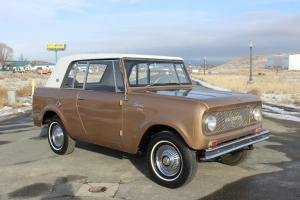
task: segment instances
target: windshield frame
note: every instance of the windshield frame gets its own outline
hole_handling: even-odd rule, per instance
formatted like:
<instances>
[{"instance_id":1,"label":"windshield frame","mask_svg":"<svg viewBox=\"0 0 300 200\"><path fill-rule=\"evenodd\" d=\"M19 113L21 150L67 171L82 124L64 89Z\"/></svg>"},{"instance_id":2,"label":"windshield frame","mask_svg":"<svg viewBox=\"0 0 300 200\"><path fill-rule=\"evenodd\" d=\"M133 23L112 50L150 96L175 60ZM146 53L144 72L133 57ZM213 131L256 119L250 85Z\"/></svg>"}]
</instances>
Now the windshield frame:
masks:
<instances>
[{"instance_id":1,"label":"windshield frame","mask_svg":"<svg viewBox=\"0 0 300 200\"><path fill-rule=\"evenodd\" d=\"M128 58L124 58L124 70L126 73L126 82L128 83L127 86L131 88L138 88L161 87L173 87L188 86L192 85L192 82L185 65L183 61L181 60L170 60L150 59L140 59ZM152 63L156 63L154 62L161 63L166 63L173 64L175 74L176 78L177 76L178 82L171 83L151 84L148 78L147 83L148 84L130 84L130 80L129 80L131 72L133 69L133 67L132 66L129 70L128 67L128 62L133 62ZM176 64L179 64L181 67L183 71L183 73L186 79L186 82L182 83L181 83L179 78L177 69ZM148 67L149 69L149 64Z\"/></svg>"}]
</instances>

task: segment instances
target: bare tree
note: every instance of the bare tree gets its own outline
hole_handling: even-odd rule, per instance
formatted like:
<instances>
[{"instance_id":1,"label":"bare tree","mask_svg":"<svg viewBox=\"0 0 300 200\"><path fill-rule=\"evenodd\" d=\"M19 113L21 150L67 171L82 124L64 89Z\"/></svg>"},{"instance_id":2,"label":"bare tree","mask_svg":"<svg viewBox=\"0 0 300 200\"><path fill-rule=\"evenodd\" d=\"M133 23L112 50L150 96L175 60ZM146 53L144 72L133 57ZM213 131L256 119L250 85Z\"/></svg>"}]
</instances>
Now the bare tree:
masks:
<instances>
[{"instance_id":1,"label":"bare tree","mask_svg":"<svg viewBox=\"0 0 300 200\"><path fill-rule=\"evenodd\" d=\"M6 62L10 59L12 59L13 53L13 49L4 43L0 43L0 66L2 66L2 67L6 65Z\"/></svg>"}]
</instances>

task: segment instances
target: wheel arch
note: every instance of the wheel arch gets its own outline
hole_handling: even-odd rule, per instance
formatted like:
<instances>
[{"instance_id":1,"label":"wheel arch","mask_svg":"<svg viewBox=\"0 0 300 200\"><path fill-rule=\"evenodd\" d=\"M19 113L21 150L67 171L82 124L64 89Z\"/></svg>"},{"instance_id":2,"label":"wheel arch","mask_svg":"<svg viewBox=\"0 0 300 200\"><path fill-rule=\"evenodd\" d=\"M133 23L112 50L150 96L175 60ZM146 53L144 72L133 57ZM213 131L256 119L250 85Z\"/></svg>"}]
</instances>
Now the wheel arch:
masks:
<instances>
[{"instance_id":1,"label":"wheel arch","mask_svg":"<svg viewBox=\"0 0 300 200\"><path fill-rule=\"evenodd\" d=\"M157 124L150 126L145 132L141 138L141 139L138 146L138 150L142 152L146 152L148 145L152 137L153 138L156 135L160 133L158 132L165 131L169 131L176 135L177 136L188 146L189 146L187 142L186 143L186 138L183 137L177 129L171 126L162 124Z\"/></svg>"},{"instance_id":2,"label":"wheel arch","mask_svg":"<svg viewBox=\"0 0 300 200\"><path fill-rule=\"evenodd\" d=\"M50 120L55 116L59 117L60 119L60 117L55 111L51 110L46 110L48 111L45 111L43 115L42 122L43 125L48 123L49 121Z\"/></svg>"},{"instance_id":3,"label":"wheel arch","mask_svg":"<svg viewBox=\"0 0 300 200\"><path fill-rule=\"evenodd\" d=\"M56 116L61 120L63 124L65 129L69 132L69 128L65 120L65 119L62 114L57 108L53 106L50 106L45 108L43 113L42 116L42 125L43 125L47 124L52 117Z\"/></svg>"}]
</instances>

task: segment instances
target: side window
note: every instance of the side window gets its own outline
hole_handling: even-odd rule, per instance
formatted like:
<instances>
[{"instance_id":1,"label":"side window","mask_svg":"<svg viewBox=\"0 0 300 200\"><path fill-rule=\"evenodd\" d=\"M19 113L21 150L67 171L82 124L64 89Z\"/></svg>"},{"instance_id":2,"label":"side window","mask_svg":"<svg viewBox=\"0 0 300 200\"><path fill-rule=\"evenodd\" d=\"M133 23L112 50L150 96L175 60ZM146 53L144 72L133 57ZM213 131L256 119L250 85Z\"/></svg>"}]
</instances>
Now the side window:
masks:
<instances>
[{"instance_id":1,"label":"side window","mask_svg":"<svg viewBox=\"0 0 300 200\"><path fill-rule=\"evenodd\" d=\"M108 65L107 63L95 62L91 62L89 65L89 70L86 83L86 89L91 89L95 86L99 85L100 82L106 69L107 69Z\"/></svg>"},{"instance_id":2,"label":"side window","mask_svg":"<svg viewBox=\"0 0 300 200\"><path fill-rule=\"evenodd\" d=\"M68 75L64 81L63 86L61 87L66 88L72 88L74 87L73 83L74 85L75 75L76 74L75 71L76 69L74 64L73 64L70 70Z\"/></svg>"},{"instance_id":3,"label":"side window","mask_svg":"<svg viewBox=\"0 0 300 200\"><path fill-rule=\"evenodd\" d=\"M74 63L73 63L68 75L64 81L63 86L61 87L66 88L83 88L83 84L85 79L85 73L87 69L87 62L76 62Z\"/></svg>"},{"instance_id":4,"label":"side window","mask_svg":"<svg viewBox=\"0 0 300 200\"><path fill-rule=\"evenodd\" d=\"M113 92L118 91L122 91L124 90L122 74L121 73L118 61L104 61L100 60L102 61L92 61L89 63L89 67L85 89L88 90L105 91L109 91Z\"/></svg>"},{"instance_id":5,"label":"side window","mask_svg":"<svg viewBox=\"0 0 300 200\"><path fill-rule=\"evenodd\" d=\"M74 63L69 70L69 74L64 81L62 88L75 88L82 89L85 84L85 90L90 90L120 92L124 91L124 84L120 64L118 60L94 60L90 61L79 61Z\"/></svg>"},{"instance_id":6,"label":"side window","mask_svg":"<svg viewBox=\"0 0 300 200\"><path fill-rule=\"evenodd\" d=\"M86 62L77 62L76 64L75 77L74 88L82 89L84 84L86 72L88 68L88 63Z\"/></svg>"}]
</instances>

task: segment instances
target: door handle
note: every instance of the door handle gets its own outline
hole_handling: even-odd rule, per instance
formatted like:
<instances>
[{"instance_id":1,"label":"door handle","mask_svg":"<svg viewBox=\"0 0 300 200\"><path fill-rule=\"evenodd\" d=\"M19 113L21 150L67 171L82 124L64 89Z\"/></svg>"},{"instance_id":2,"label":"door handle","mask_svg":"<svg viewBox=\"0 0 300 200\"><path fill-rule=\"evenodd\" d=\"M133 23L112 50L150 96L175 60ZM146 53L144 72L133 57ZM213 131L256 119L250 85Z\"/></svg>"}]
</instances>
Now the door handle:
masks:
<instances>
[{"instance_id":1,"label":"door handle","mask_svg":"<svg viewBox=\"0 0 300 200\"><path fill-rule=\"evenodd\" d=\"M79 97L78 96L78 100L87 100L85 98Z\"/></svg>"}]
</instances>

